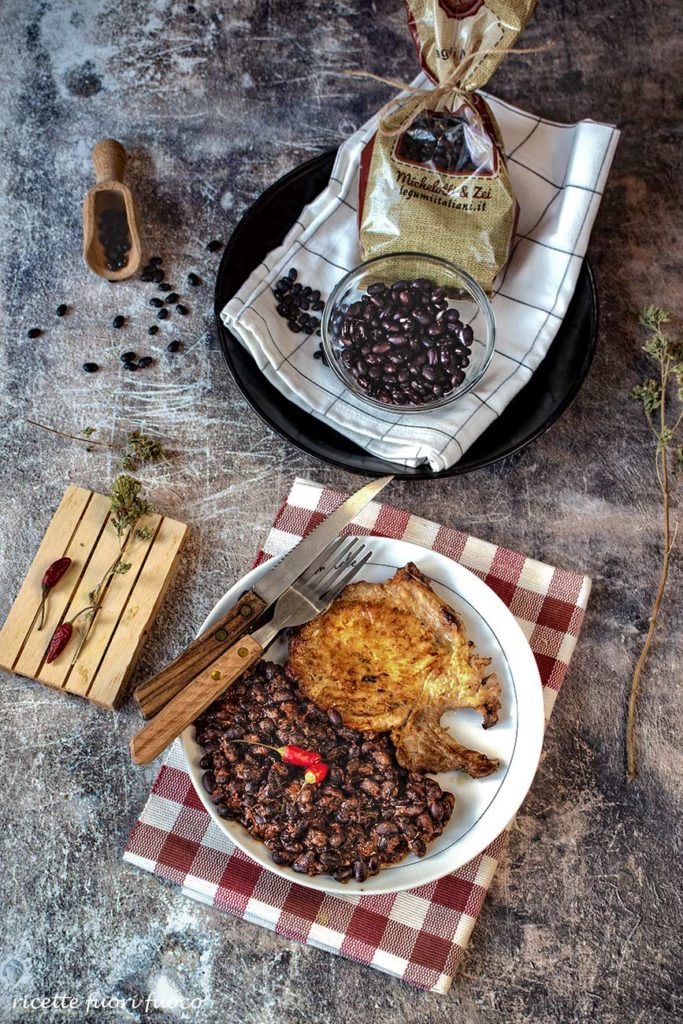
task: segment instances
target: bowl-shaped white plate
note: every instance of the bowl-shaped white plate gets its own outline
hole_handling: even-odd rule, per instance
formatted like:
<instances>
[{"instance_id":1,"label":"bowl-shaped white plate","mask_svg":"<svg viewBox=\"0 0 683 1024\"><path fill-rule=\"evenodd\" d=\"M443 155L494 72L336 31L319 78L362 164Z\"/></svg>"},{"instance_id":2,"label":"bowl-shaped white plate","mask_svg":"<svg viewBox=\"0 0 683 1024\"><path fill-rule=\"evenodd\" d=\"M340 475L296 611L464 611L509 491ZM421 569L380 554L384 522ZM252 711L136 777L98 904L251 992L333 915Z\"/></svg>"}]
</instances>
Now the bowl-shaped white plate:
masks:
<instances>
[{"instance_id":1,"label":"bowl-shaped white plate","mask_svg":"<svg viewBox=\"0 0 683 1024\"><path fill-rule=\"evenodd\" d=\"M470 709L446 713L442 721L463 744L500 759L500 770L484 779L472 779L459 771L434 775L444 790L455 793L454 812L442 835L429 846L423 859L411 855L360 884L353 881L342 883L325 874L312 878L274 864L266 847L249 835L241 825L221 818L204 789L199 765L203 752L195 740L194 725L183 732L182 741L191 777L200 798L216 823L235 845L265 868L293 882L323 891L346 895L396 892L422 885L453 872L482 852L505 828L519 808L531 785L540 757L544 727L542 686L536 663L525 636L507 607L483 581L450 558L410 543L377 537L363 537L373 554L357 578L381 583L411 560L432 582L435 590L461 617L480 655L492 657L491 670L497 673L502 689L502 707L498 724L485 731L481 726L481 715ZM245 590L252 588L269 567L268 562L251 571L225 594L203 624L202 631L212 625ZM287 652L286 640L280 638L267 650L267 659L284 664Z\"/></svg>"}]
</instances>

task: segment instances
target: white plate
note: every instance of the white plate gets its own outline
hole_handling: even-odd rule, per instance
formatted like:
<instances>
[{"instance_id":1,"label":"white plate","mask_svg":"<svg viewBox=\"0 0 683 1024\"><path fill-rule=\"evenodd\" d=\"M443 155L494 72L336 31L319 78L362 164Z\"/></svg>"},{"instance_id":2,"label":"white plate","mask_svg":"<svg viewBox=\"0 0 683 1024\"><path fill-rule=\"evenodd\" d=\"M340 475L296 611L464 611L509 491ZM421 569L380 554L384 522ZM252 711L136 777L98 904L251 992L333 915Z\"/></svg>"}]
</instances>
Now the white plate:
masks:
<instances>
[{"instance_id":1,"label":"white plate","mask_svg":"<svg viewBox=\"0 0 683 1024\"><path fill-rule=\"evenodd\" d=\"M471 709L446 713L442 721L463 744L500 759L502 765L496 773L478 781L458 771L435 775L443 789L455 793L455 808L444 833L430 845L423 859L411 855L362 883L338 882L324 874L313 878L273 864L266 846L252 838L240 824L221 819L204 789L199 763L203 754L192 725L182 735L183 748L197 793L216 823L235 845L266 869L301 885L342 895L390 893L422 885L453 872L482 852L505 828L519 808L530 787L540 756L544 727L542 686L536 663L525 636L507 607L487 585L465 568L445 556L410 543L378 537L363 537L373 556L356 578L376 582L384 581L410 560L433 582L435 591L461 615L468 633L482 656L489 656L502 686L502 707L498 723L486 731L481 728L481 716ZM244 591L251 588L270 566L267 562L251 571L225 594L203 624L202 631L218 620ZM286 640L280 639L268 649L266 659L284 663L287 651Z\"/></svg>"}]
</instances>

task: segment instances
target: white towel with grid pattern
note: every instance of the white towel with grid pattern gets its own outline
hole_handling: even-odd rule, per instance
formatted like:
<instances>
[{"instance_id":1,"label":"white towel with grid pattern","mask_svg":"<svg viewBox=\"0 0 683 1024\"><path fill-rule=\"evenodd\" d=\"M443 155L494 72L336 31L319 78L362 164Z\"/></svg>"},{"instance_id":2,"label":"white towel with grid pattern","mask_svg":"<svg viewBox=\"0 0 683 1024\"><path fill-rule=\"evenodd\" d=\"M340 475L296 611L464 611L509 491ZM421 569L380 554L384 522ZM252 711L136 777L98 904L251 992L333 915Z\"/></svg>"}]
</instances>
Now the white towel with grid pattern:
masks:
<instances>
[{"instance_id":1,"label":"white towel with grid pattern","mask_svg":"<svg viewBox=\"0 0 683 1024\"><path fill-rule=\"evenodd\" d=\"M410 468L426 461L435 473L453 465L504 409L529 379L552 343L572 297L620 134L615 127L586 119L570 126L538 118L485 94L502 132L512 184L521 210L510 262L495 282L492 302L496 320L496 347L490 366L477 387L450 406L420 414L405 415L375 408L354 397L329 368L313 357L319 338L291 332L276 311L272 289L279 278L295 265L300 279L328 296L340 278L360 262L357 226L358 167L361 150L376 129L377 114L340 145L328 187L304 209L282 243L252 273L221 313L225 324L251 354L260 369L287 399L336 429L371 454ZM429 81L421 74L413 84L426 88Z\"/></svg>"}]
</instances>

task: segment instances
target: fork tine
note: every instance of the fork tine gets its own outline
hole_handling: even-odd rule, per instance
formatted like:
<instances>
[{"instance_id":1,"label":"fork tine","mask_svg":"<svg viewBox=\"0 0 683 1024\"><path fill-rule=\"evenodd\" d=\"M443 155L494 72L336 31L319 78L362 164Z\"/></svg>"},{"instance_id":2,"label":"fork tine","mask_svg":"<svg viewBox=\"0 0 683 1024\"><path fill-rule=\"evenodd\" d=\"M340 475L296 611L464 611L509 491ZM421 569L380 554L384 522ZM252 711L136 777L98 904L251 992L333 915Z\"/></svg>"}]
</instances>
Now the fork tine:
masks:
<instances>
[{"instance_id":1,"label":"fork tine","mask_svg":"<svg viewBox=\"0 0 683 1024\"><path fill-rule=\"evenodd\" d=\"M326 566L330 559L336 552L348 539L344 537L338 537L333 540L313 562L303 572L299 578L299 582L310 583L313 577L317 573Z\"/></svg>"},{"instance_id":2,"label":"fork tine","mask_svg":"<svg viewBox=\"0 0 683 1024\"><path fill-rule=\"evenodd\" d=\"M348 556L349 552L357 541L355 537L339 537L329 545L322 554L299 578L298 582L310 586L316 582L336 564Z\"/></svg>"},{"instance_id":3,"label":"fork tine","mask_svg":"<svg viewBox=\"0 0 683 1024\"><path fill-rule=\"evenodd\" d=\"M369 549L360 560L351 566L344 572L344 567L338 571L328 585L325 592L327 595L334 588L335 594L340 592L359 572L362 568L371 559L372 553ZM340 571L344 574L340 578Z\"/></svg>"},{"instance_id":4,"label":"fork tine","mask_svg":"<svg viewBox=\"0 0 683 1024\"><path fill-rule=\"evenodd\" d=\"M348 542L344 547L339 550L332 564L326 565L320 573L308 582L308 586L317 594L324 593L340 572L349 567L350 563L356 559L366 546L356 538L347 538Z\"/></svg>"}]
</instances>

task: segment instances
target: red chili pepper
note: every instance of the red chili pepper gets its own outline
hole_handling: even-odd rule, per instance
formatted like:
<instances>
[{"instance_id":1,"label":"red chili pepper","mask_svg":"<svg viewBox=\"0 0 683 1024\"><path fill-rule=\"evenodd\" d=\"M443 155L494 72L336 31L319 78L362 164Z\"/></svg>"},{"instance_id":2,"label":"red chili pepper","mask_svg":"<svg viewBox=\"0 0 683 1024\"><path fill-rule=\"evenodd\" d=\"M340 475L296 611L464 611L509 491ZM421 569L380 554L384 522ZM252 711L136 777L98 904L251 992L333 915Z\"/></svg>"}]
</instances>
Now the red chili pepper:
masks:
<instances>
[{"instance_id":1,"label":"red chili pepper","mask_svg":"<svg viewBox=\"0 0 683 1024\"><path fill-rule=\"evenodd\" d=\"M291 764L308 768L321 762L323 758L316 752L307 750L294 745L288 745L276 748L284 761Z\"/></svg>"},{"instance_id":2,"label":"red chili pepper","mask_svg":"<svg viewBox=\"0 0 683 1024\"><path fill-rule=\"evenodd\" d=\"M71 559L68 557L63 557L53 562L45 572L42 581L42 587L44 591L51 589L64 575L71 564Z\"/></svg>"},{"instance_id":3,"label":"red chili pepper","mask_svg":"<svg viewBox=\"0 0 683 1024\"><path fill-rule=\"evenodd\" d=\"M46 660L48 664L52 663L68 644L73 634L73 625L69 622L65 622L56 627L47 650Z\"/></svg>"},{"instance_id":4,"label":"red chili pepper","mask_svg":"<svg viewBox=\"0 0 683 1024\"><path fill-rule=\"evenodd\" d=\"M316 784L322 782L326 777L329 770L328 765L322 762L320 762L310 766L304 774L304 782L307 784Z\"/></svg>"},{"instance_id":5,"label":"red chili pepper","mask_svg":"<svg viewBox=\"0 0 683 1024\"><path fill-rule=\"evenodd\" d=\"M285 762L298 766L307 767L315 765L321 762L321 756L317 752L306 750L295 745L288 745L279 747L269 744L257 741L239 740L235 740L231 742L239 744L261 746L279 753L281 757Z\"/></svg>"},{"instance_id":6,"label":"red chili pepper","mask_svg":"<svg viewBox=\"0 0 683 1024\"><path fill-rule=\"evenodd\" d=\"M42 579L42 596L40 606L40 620L38 626L38 630L42 629L44 622L45 609L47 594L65 574L71 564L71 559L67 557L63 557L53 562L46 570Z\"/></svg>"}]
</instances>

